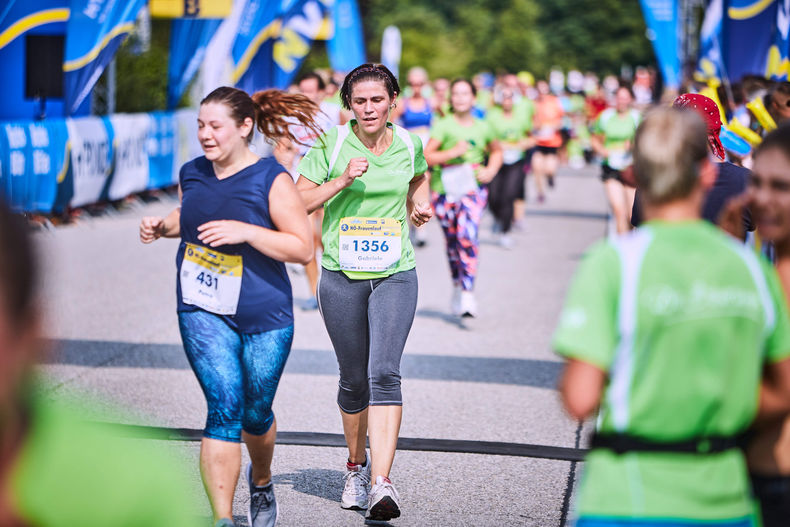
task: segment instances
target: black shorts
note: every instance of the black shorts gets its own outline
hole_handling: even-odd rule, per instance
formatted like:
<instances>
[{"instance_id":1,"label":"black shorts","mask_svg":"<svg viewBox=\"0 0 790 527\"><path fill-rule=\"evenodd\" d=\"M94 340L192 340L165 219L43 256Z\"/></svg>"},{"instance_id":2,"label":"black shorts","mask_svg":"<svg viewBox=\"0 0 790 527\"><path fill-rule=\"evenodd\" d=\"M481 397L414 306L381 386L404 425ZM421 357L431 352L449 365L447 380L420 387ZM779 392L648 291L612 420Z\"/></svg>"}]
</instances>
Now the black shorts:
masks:
<instances>
[{"instance_id":1,"label":"black shorts","mask_svg":"<svg viewBox=\"0 0 790 527\"><path fill-rule=\"evenodd\" d=\"M535 147L535 151L540 153L549 155L551 154L556 155L558 152L558 147L551 147L539 145Z\"/></svg>"},{"instance_id":2,"label":"black shorts","mask_svg":"<svg viewBox=\"0 0 790 527\"><path fill-rule=\"evenodd\" d=\"M764 527L781 527L787 525L787 519L790 518L790 477L786 476L762 476L751 474L752 485L755 496L759 501L762 515Z\"/></svg>"},{"instance_id":3,"label":"black shorts","mask_svg":"<svg viewBox=\"0 0 790 527\"><path fill-rule=\"evenodd\" d=\"M610 167L606 164L603 164L602 167L601 180L605 182L610 179L613 179L620 182L620 183L624 183L622 176L622 172L614 169Z\"/></svg>"}]
</instances>

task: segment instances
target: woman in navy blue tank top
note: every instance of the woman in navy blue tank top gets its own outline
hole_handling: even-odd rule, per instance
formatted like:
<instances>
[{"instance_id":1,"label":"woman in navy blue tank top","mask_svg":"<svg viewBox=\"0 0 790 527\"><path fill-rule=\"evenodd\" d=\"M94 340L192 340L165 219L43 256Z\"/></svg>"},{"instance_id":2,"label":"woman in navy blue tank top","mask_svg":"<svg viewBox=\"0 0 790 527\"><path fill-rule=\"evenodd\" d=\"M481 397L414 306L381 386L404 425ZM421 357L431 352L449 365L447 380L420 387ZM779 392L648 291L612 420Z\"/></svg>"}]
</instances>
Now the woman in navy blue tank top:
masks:
<instances>
[{"instance_id":1,"label":"woman in navy blue tank top","mask_svg":"<svg viewBox=\"0 0 790 527\"><path fill-rule=\"evenodd\" d=\"M179 326L186 355L206 397L208 414L201 444L200 468L217 527L233 526L232 505L241 462L240 443L243 437L252 460L245 473L250 490L249 523L254 527L274 526L277 514L270 468L277 431L271 404L293 340L292 290L283 262L307 263L313 255L312 232L304 205L290 175L274 158L261 159L248 148L256 126L267 138L296 140L288 126L295 121L318 131L312 116L319 110L305 97L268 89L251 96L236 88L217 88L201 102L198 119L198 138L205 155L183 165L179 177L180 206L166 217L143 217L140 228L140 240L147 244L161 237L181 237L176 260L178 271L177 289Z\"/></svg>"}]
</instances>

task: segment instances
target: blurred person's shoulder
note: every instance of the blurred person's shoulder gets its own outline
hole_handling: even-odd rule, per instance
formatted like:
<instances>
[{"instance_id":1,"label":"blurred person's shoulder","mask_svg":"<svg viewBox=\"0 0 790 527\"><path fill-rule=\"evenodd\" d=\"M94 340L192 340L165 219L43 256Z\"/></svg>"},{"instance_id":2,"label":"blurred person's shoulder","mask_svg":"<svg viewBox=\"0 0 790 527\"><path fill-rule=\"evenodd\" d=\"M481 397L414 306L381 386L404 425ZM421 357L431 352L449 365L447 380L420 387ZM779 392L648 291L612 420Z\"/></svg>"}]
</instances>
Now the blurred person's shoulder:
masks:
<instances>
[{"instance_id":1,"label":"blurred person's shoulder","mask_svg":"<svg viewBox=\"0 0 790 527\"><path fill-rule=\"evenodd\" d=\"M175 461L170 448L161 441L162 437L126 438L112 425L89 421L82 410L71 405L47 400L39 396L32 396L29 405L29 427L15 467L12 483L14 499L23 518L33 524L44 527L118 525L174 526L195 524L197 507L186 491L189 487L184 467Z\"/></svg>"}]
</instances>

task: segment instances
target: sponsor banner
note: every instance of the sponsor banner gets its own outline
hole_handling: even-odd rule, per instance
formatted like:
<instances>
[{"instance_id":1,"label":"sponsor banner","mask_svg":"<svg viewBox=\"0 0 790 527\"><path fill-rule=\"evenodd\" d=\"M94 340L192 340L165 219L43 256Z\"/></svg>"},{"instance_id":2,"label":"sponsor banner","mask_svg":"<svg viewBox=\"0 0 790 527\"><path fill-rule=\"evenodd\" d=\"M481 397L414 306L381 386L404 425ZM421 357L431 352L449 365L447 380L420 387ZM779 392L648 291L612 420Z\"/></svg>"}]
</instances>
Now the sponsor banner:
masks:
<instances>
[{"instance_id":1,"label":"sponsor banner","mask_svg":"<svg viewBox=\"0 0 790 527\"><path fill-rule=\"evenodd\" d=\"M25 210L35 212L48 212L53 209L57 194L58 184L64 181L69 162L68 141L68 130L64 119L53 119L45 121L40 121L29 123L27 129L30 141L32 174L30 194L26 201Z\"/></svg>"},{"instance_id":2,"label":"sponsor banner","mask_svg":"<svg viewBox=\"0 0 790 527\"><path fill-rule=\"evenodd\" d=\"M326 40L332 35L332 22L329 10L332 0L287 0L265 3L261 0L249 0L242 15L237 36L232 49L233 65L232 82L238 87L250 93L267 88L288 88L309 50L314 39Z\"/></svg>"},{"instance_id":3,"label":"sponsor banner","mask_svg":"<svg viewBox=\"0 0 790 527\"><path fill-rule=\"evenodd\" d=\"M149 181L149 160L147 150L147 142L151 120L148 114L117 114L109 117L109 125L112 130L114 159L112 177L109 185L108 196L109 200L118 200L130 195L147 189Z\"/></svg>"},{"instance_id":4,"label":"sponsor banner","mask_svg":"<svg viewBox=\"0 0 790 527\"><path fill-rule=\"evenodd\" d=\"M640 0L643 14L647 28L647 36L652 43L665 85L670 88L677 89L680 85L681 64L679 34L680 23L679 16L679 3L675 0Z\"/></svg>"},{"instance_id":5,"label":"sponsor banner","mask_svg":"<svg viewBox=\"0 0 790 527\"><path fill-rule=\"evenodd\" d=\"M183 17L192 18L222 18L226 17L230 14L232 6L232 0L149 0L149 7L151 16L163 18L179 18Z\"/></svg>"},{"instance_id":6,"label":"sponsor banner","mask_svg":"<svg viewBox=\"0 0 790 527\"><path fill-rule=\"evenodd\" d=\"M176 175L176 181L178 181L178 171L182 165L191 160L204 155L197 138L197 110L191 109L184 109L175 112L176 126L176 142L177 148L175 153Z\"/></svg>"},{"instance_id":7,"label":"sponsor banner","mask_svg":"<svg viewBox=\"0 0 790 527\"><path fill-rule=\"evenodd\" d=\"M71 149L70 164L64 184L66 185L65 194L59 191L59 201L71 191L67 204L73 207L78 207L97 202L104 198L105 188L112 169L112 161L113 155L110 134L103 120L95 117L87 117L66 120Z\"/></svg>"},{"instance_id":8,"label":"sponsor banner","mask_svg":"<svg viewBox=\"0 0 790 527\"><path fill-rule=\"evenodd\" d=\"M732 82L737 82L745 75L755 74L764 75L766 71L769 51L773 42L773 32L777 19L777 10L779 2L775 0L724 0L724 7L722 33L722 51L726 73Z\"/></svg>"},{"instance_id":9,"label":"sponsor banner","mask_svg":"<svg viewBox=\"0 0 790 527\"><path fill-rule=\"evenodd\" d=\"M2 160L3 172L0 188L7 201L13 210L17 212L24 211L30 196L32 184L32 153L27 128L24 122L15 122L13 123L5 123L0 131L0 142L3 156Z\"/></svg>"},{"instance_id":10,"label":"sponsor banner","mask_svg":"<svg viewBox=\"0 0 790 527\"><path fill-rule=\"evenodd\" d=\"M67 24L65 48L64 71L65 113L70 116L75 113L89 93L114 55L119 45L134 28L136 16L147 0L70 0L70 14Z\"/></svg>"},{"instance_id":11,"label":"sponsor banner","mask_svg":"<svg viewBox=\"0 0 790 527\"><path fill-rule=\"evenodd\" d=\"M335 0L331 8L334 31L333 36L327 41L327 49L332 69L336 71L347 72L366 62L365 49L360 13L356 0Z\"/></svg>"},{"instance_id":12,"label":"sponsor banner","mask_svg":"<svg viewBox=\"0 0 790 527\"><path fill-rule=\"evenodd\" d=\"M173 113L155 112L150 114L150 123L146 143L149 167L149 178L147 188L151 189L167 187L178 182L178 169L175 165L175 151L177 127L177 122Z\"/></svg>"},{"instance_id":13,"label":"sponsor banner","mask_svg":"<svg viewBox=\"0 0 790 527\"><path fill-rule=\"evenodd\" d=\"M184 93L200 67L206 54L206 48L219 27L222 21L218 19L192 19L185 18L173 20L171 30L170 51L168 69L167 109L174 109Z\"/></svg>"}]
</instances>

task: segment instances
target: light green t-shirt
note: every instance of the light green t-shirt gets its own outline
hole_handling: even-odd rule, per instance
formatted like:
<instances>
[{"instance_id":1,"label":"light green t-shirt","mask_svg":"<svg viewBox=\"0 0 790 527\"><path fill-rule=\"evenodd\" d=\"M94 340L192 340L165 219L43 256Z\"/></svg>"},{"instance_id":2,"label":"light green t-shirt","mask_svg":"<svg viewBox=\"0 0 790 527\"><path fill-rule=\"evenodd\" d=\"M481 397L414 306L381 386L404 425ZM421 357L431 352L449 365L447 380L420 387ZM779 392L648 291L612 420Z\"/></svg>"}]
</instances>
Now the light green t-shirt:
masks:
<instances>
[{"instance_id":1,"label":"light green t-shirt","mask_svg":"<svg viewBox=\"0 0 790 527\"><path fill-rule=\"evenodd\" d=\"M187 480L179 465L162 451L162 442L149 439L123 439L107 425L92 424L84 421L81 413L71 408L35 399L32 404L30 427L12 476L11 485L12 498L21 517L31 525L43 527L143 527L189 527L199 523L199 513L188 494Z\"/></svg>"},{"instance_id":2,"label":"light green t-shirt","mask_svg":"<svg viewBox=\"0 0 790 527\"><path fill-rule=\"evenodd\" d=\"M604 146L610 154L610 157L619 153L624 152L629 141L633 140L637 128L640 122L641 118L639 114L636 110L630 110L626 113L621 115L613 108L608 108L601 113L596 120L593 127L594 133L602 135L604 142ZM611 159L607 158L605 162L609 163Z\"/></svg>"},{"instance_id":3,"label":"light green t-shirt","mask_svg":"<svg viewBox=\"0 0 790 527\"><path fill-rule=\"evenodd\" d=\"M489 124L493 132L496 139L500 141L503 151L503 162L509 165L521 160L524 156L524 152L522 148L518 147L516 143L527 137L529 130L528 124L524 119L523 115L514 109L510 116L506 116L503 110L498 107L494 107L486 116L486 120Z\"/></svg>"},{"instance_id":4,"label":"light green t-shirt","mask_svg":"<svg viewBox=\"0 0 790 527\"><path fill-rule=\"evenodd\" d=\"M526 130L527 132L531 132L533 128L533 120L535 112L535 105L534 101L526 97L522 97L514 104L514 112L520 115L525 124Z\"/></svg>"},{"instance_id":5,"label":"light green t-shirt","mask_svg":"<svg viewBox=\"0 0 790 527\"><path fill-rule=\"evenodd\" d=\"M475 118L471 126L463 126L459 124L454 115L451 114L435 122L431 129L430 138L439 141L439 151L453 148L459 141L467 141L470 146L463 156L448 161L445 165L459 165L465 163L479 165L484 162L488 145L495 139L494 131L485 120ZM431 173L431 189L440 194L445 194L444 186L441 180L441 167L434 167Z\"/></svg>"},{"instance_id":6,"label":"light green t-shirt","mask_svg":"<svg viewBox=\"0 0 790 527\"><path fill-rule=\"evenodd\" d=\"M696 437L736 435L746 429L756 414L762 365L790 358L790 326L785 298L775 272L764 260L701 220L678 223L650 222L628 236L592 247L577 270L552 344L560 355L592 364L607 373L607 382L601 402L598 431L621 432L658 441L680 441ZM578 514L585 516L719 520L741 518L753 513L744 454L737 449L710 455L632 452L620 456L601 448L588 454L578 502Z\"/></svg>"},{"instance_id":7,"label":"light green t-shirt","mask_svg":"<svg viewBox=\"0 0 790 527\"><path fill-rule=\"evenodd\" d=\"M408 132L413 144L414 154L414 166L407 145L394 132L392 144L379 157L371 153L350 129L330 173L329 164L338 136L338 128L334 127L326 133L310 150L298 165L298 172L309 180L319 185L341 176L352 158L366 157L370 166L364 175L355 179L352 184L327 201L324 206L325 213L322 228L322 240L324 247L322 266L328 270L341 271L339 249L340 225L343 218L355 217L374 218L392 218L400 224L401 236L401 255L396 265L380 272L343 271L352 279L365 279L378 278L414 268L416 264L413 248L409 239L406 202L410 183L415 176L423 174L427 169L421 141L415 134ZM350 127L356 124L355 119L343 126Z\"/></svg>"}]
</instances>

